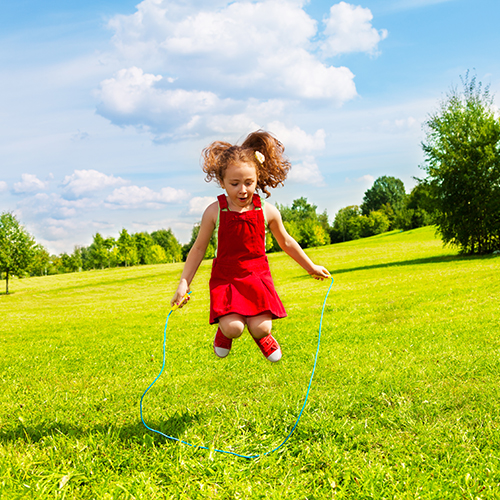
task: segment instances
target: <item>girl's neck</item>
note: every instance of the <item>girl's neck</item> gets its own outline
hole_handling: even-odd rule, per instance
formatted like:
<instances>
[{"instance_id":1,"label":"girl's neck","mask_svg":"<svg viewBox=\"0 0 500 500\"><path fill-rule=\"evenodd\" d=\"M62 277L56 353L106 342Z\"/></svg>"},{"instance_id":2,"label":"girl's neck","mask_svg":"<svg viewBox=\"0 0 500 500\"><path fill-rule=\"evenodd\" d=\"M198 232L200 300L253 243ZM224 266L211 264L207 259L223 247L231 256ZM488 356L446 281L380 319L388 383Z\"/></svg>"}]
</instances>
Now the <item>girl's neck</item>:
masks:
<instances>
[{"instance_id":1,"label":"girl's neck","mask_svg":"<svg viewBox=\"0 0 500 500\"><path fill-rule=\"evenodd\" d=\"M226 193L226 198L228 205L228 209L233 212L243 213L244 212L254 210L253 197L249 200L249 203L243 207L237 206L232 203L230 198Z\"/></svg>"}]
</instances>

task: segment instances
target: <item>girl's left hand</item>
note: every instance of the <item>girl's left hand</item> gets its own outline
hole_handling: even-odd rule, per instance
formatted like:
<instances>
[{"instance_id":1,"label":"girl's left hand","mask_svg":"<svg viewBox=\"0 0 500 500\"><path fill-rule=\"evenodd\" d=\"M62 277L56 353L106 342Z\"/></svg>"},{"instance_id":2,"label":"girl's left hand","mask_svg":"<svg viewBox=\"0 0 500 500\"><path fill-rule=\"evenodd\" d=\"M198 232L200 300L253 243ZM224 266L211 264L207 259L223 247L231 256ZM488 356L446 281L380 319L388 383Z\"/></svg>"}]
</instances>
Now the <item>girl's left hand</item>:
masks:
<instances>
[{"instance_id":1,"label":"girl's left hand","mask_svg":"<svg viewBox=\"0 0 500 500\"><path fill-rule=\"evenodd\" d=\"M314 265L314 268L309 274L315 279L323 281L324 279L328 279L332 277L331 276L328 270L322 266Z\"/></svg>"}]
</instances>

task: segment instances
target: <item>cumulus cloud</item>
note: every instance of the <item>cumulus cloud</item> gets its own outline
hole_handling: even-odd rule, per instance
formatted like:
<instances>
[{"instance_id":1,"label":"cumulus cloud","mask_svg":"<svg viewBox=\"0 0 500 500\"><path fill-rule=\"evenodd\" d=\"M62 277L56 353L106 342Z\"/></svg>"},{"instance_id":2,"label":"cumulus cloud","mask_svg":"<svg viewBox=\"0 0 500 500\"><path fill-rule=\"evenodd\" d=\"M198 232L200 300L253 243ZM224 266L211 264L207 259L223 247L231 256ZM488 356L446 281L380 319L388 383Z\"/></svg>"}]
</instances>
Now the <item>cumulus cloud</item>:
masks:
<instances>
[{"instance_id":1,"label":"cumulus cloud","mask_svg":"<svg viewBox=\"0 0 500 500\"><path fill-rule=\"evenodd\" d=\"M372 184L375 180L375 178L371 175L367 174L365 175L360 177L355 180L360 183Z\"/></svg>"},{"instance_id":2,"label":"cumulus cloud","mask_svg":"<svg viewBox=\"0 0 500 500\"><path fill-rule=\"evenodd\" d=\"M8 190L8 186L6 182L4 181L0 181L0 192L3 192Z\"/></svg>"},{"instance_id":3,"label":"cumulus cloud","mask_svg":"<svg viewBox=\"0 0 500 500\"><path fill-rule=\"evenodd\" d=\"M13 189L14 193L18 194L22 194L38 192L46 189L47 184L39 179L36 175L32 174L27 174L25 173L21 175L21 181L14 184Z\"/></svg>"},{"instance_id":4,"label":"cumulus cloud","mask_svg":"<svg viewBox=\"0 0 500 500\"><path fill-rule=\"evenodd\" d=\"M98 207L100 202L87 198L83 198L75 200L67 200L57 193L38 193L22 200L20 204L22 211L35 215L40 214L50 214L55 218L64 218L73 217L82 212Z\"/></svg>"},{"instance_id":5,"label":"cumulus cloud","mask_svg":"<svg viewBox=\"0 0 500 500\"><path fill-rule=\"evenodd\" d=\"M91 195L106 188L127 184L127 181L121 178L105 174L91 169L89 170L75 170L72 175L65 176L63 183L66 193L69 193L77 197L84 195Z\"/></svg>"},{"instance_id":6,"label":"cumulus cloud","mask_svg":"<svg viewBox=\"0 0 500 500\"><path fill-rule=\"evenodd\" d=\"M100 83L98 112L119 126L131 125L151 131L159 141L187 137L212 135L232 128L233 133L242 134L263 121L259 112L267 112L268 119L274 120L301 100L320 100L337 106L357 96L353 72L346 67L337 67L325 63L322 56L354 51L375 52L377 45L386 35L385 30L377 31L371 24L371 12L342 2L337 10L332 9L323 34L318 28L318 23L305 12L303 0L271 0L206 3L169 0L143 0L131 16L115 16L108 25L114 32L113 40L118 56L128 66Z\"/></svg>"},{"instance_id":7,"label":"cumulus cloud","mask_svg":"<svg viewBox=\"0 0 500 500\"><path fill-rule=\"evenodd\" d=\"M324 179L322 175L318 166L312 157L308 157L302 162L298 164L294 164L288 176L288 179L293 182L303 184L308 184L315 185L319 186L324 185Z\"/></svg>"},{"instance_id":8,"label":"cumulus cloud","mask_svg":"<svg viewBox=\"0 0 500 500\"><path fill-rule=\"evenodd\" d=\"M206 208L212 203L216 201L216 197L195 197L190 200L188 214L191 215L202 215Z\"/></svg>"},{"instance_id":9,"label":"cumulus cloud","mask_svg":"<svg viewBox=\"0 0 500 500\"><path fill-rule=\"evenodd\" d=\"M329 16L326 20L326 27L324 32L326 39L322 47L325 54L329 56L335 56L343 53L358 52L365 52L373 54L377 51L378 45L388 34L387 30L378 30L373 27L371 23L373 16L369 9L358 6L351 5L345 2L341 2L330 7L330 12Z\"/></svg>"},{"instance_id":10,"label":"cumulus cloud","mask_svg":"<svg viewBox=\"0 0 500 500\"><path fill-rule=\"evenodd\" d=\"M154 191L147 187L131 186L126 186L115 189L106 199L106 208L123 208L127 209L134 208L150 208L155 209L162 208L165 204L176 203L183 201L188 197L188 193L184 190L178 190L174 188L168 187L163 188L158 191Z\"/></svg>"},{"instance_id":11,"label":"cumulus cloud","mask_svg":"<svg viewBox=\"0 0 500 500\"><path fill-rule=\"evenodd\" d=\"M290 128L278 121L268 123L268 130L275 134L288 150L294 153L305 153L317 150L321 150L325 148L326 132L322 129L317 130L314 134L309 134L297 126Z\"/></svg>"}]
</instances>

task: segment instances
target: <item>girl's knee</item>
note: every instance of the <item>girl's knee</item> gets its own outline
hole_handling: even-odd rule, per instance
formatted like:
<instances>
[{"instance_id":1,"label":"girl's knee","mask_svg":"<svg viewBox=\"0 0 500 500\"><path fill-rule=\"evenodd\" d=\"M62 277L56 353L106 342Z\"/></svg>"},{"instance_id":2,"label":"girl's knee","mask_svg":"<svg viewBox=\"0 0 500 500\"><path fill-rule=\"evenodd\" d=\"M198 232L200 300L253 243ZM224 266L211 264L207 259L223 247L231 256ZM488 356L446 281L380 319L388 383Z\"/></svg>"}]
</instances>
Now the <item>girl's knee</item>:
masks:
<instances>
[{"instance_id":1,"label":"girl's knee","mask_svg":"<svg viewBox=\"0 0 500 500\"><path fill-rule=\"evenodd\" d=\"M229 338L233 339L237 338L241 336L243 332L245 327L245 323L239 318L230 318L222 317L219 322L219 326L224 335Z\"/></svg>"},{"instance_id":2,"label":"girl's knee","mask_svg":"<svg viewBox=\"0 0 500 500\"><path fill-rule=\"evenodd\" d=\"M268 317L263 318L257 317L248 320L248 328L250 333L254 338L258 340L270 334L272 330L272 319Z\"/></svg>"}]
</instances>

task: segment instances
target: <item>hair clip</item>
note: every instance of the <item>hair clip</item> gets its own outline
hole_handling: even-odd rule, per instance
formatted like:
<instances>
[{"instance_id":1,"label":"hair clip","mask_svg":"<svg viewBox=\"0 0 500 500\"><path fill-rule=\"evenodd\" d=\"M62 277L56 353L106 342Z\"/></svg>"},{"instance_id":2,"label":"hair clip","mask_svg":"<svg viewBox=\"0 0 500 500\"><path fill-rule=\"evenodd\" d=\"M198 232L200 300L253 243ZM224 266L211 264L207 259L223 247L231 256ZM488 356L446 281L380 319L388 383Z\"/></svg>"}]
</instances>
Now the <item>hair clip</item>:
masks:
<instances>
[{"instance_id":1,"label":"hair clip","mask_svg":"<svg viewBox=\"0 0 500 500\"><path fill-rule=\"evenodd\" d=\"M262 166L265 160L265 156L259 151L255 151L255 156L258 161Z\"/></svg>"}]
</instances>

